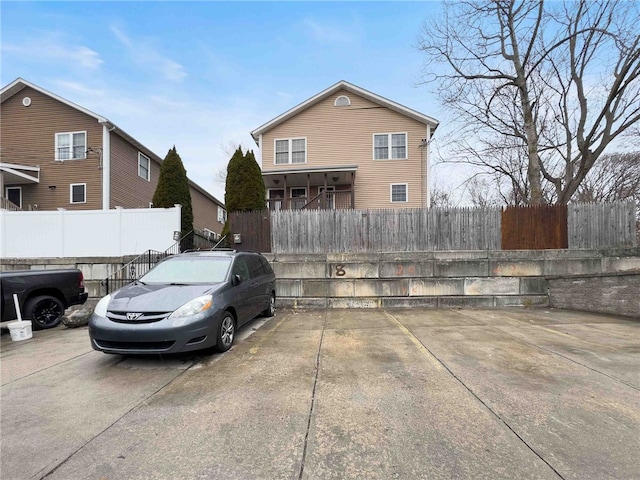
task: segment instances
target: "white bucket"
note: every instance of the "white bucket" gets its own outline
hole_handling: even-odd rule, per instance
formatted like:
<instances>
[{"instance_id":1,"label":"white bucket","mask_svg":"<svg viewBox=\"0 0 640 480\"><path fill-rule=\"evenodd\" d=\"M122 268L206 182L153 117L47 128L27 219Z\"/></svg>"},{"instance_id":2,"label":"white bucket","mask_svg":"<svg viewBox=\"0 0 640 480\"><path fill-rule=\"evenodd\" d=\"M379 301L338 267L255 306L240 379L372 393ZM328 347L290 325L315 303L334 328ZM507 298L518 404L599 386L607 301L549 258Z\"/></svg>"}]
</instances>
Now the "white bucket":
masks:
<instances>
[{"instance_id":1,"label":"white bucket","mask_svg":"<svg viewBox=\"0 0 640 480\"><path fill-rule=\"evenodd\" d=\"M12 341L20 341L32 338L33 336L32 329L32 325L31 321L18 321L7 324L9 330Z\"/></svg>"}]
</instances>

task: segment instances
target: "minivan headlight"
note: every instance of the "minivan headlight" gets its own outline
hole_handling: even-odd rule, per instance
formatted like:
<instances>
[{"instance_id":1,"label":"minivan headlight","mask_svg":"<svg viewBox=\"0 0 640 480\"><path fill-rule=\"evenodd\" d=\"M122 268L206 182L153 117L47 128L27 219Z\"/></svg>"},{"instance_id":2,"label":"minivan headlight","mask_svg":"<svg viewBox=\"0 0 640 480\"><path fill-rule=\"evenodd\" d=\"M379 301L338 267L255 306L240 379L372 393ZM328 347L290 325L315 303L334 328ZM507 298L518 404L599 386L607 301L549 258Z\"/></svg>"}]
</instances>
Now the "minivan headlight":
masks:
<instances>
[{"instance_id":1,"label":"minivan headlight","mask_svg":"<svg viewBox=\"0 0 640 480\"><path fill-rule=\"evenodd\" d=\"M107 313L107 308L111 298L111 294L109 294L100 299L96 306L93 313L101 317L106 317Z\"/></svg>"},{"instance_id":2,"label":"minivan headlight","mask_svg":"<svg viewBox=\"0 0 640 480\"><path fill-rule=\"evenodd\" d=\"M213 304L213 300L212 295L206 295L195 298L177 309L169 317L169 319L173 319L186 317L198 314L205 311L210 308Z\"/></svg>"}]
</instances>

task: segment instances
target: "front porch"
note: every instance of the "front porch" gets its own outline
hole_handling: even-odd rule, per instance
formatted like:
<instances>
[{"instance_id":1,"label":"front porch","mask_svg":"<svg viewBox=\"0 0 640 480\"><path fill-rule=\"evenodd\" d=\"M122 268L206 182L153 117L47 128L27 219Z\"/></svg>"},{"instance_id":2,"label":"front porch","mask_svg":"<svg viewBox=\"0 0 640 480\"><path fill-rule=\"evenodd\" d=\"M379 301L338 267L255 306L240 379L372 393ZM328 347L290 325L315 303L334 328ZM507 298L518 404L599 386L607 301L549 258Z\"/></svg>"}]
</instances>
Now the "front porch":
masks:
<instances>
[{"instance_id":1,"label":"front porch","mask_svg":"<svg viewBox=\"0 0 640 480\"><path fill-rule=\"evenodd\" d=\"M338 167L314 168L301 168L281 170L263 171L262 175L267 191L267 206L269 210L308 209L355 209L355 173L358 166L340 166Z\"/></svg>"}]
</instances>

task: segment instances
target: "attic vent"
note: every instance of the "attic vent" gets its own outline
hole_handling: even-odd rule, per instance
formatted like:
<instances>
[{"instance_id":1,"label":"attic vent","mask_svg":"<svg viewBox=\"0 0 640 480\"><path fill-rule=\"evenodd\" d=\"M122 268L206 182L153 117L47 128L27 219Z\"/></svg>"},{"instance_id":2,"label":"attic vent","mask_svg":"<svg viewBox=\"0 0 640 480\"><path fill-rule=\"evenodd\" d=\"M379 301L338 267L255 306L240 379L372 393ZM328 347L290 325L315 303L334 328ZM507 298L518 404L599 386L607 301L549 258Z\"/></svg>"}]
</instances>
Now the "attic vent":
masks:
<instances>
[{"instance_id":1,"label":"attic vent","mask_svg":"<svg viewBox=\"0 0 640 480\"><path fill-rule=\"evenodd\" d=\"M23 106L27 107L31 105L32 101L31 101L30 97L24 97L22 101Z\"/></svg>"},{"instance_id":2,"label":"attic vent","mask_svg":"<svg viewBox=\"0 0 640 480\"><path fill-rule=\"evenodd\" d=\"M349 97L342 95L338 97L337 97L334 103L334 106L350 106L351 104Z\"/></svg>"}]
</instances>

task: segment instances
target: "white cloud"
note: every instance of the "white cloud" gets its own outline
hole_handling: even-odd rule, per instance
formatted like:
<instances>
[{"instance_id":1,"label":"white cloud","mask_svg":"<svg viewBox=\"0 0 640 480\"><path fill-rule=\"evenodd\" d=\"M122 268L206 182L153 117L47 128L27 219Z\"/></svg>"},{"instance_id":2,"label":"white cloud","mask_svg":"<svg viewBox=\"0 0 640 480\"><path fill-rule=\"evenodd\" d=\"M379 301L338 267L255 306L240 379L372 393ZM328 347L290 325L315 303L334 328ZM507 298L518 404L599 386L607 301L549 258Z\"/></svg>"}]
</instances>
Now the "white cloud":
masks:
<instances>
[{"instance_id":1,"label":"white cloud","mask_svg":"<svg viewBox=\"0 0 640 480\"><path fill-rule=\"evenodd\" d=\"M310 18L307 18L302 21L302 26L311 37L318 41L325 43L353 43L356 39L353 28L349 26L341 25L322 24Z\"/></svg>"},{"instance_id":2,"label":"white cloud","mask_svg":"<svg viewBox=\"0 0 640 480\"><path fill-rule=\"evenodd\" d=\"M131 59L138 65L147 68L151 68L162 75L165 79L174 82L181 82L187 75L187 73L181 64L165 56L161 53L151 44L149 40L141 39L133 39L121 29L115 25L111 25L110 29L116 38L127 50Z\"/></svg>"},{"instance_id":3,"label":"white cloud","mask_svg":"<svg viewBox=\"0 0 640 480\"><path fill-rule=\"evenodd\" d=\"M80 45L76 46L66 44L63 38L57 34L49 34L39 40L30 39L21 44L3 43L2 48L2 52L10 54L14 54L27 57L32 60L36 60L44 62L54 62L63 64L69 68L81 68L93 70L98 69L103 62L98 53L88 47Z\"/></svg>"}]
</instances>

